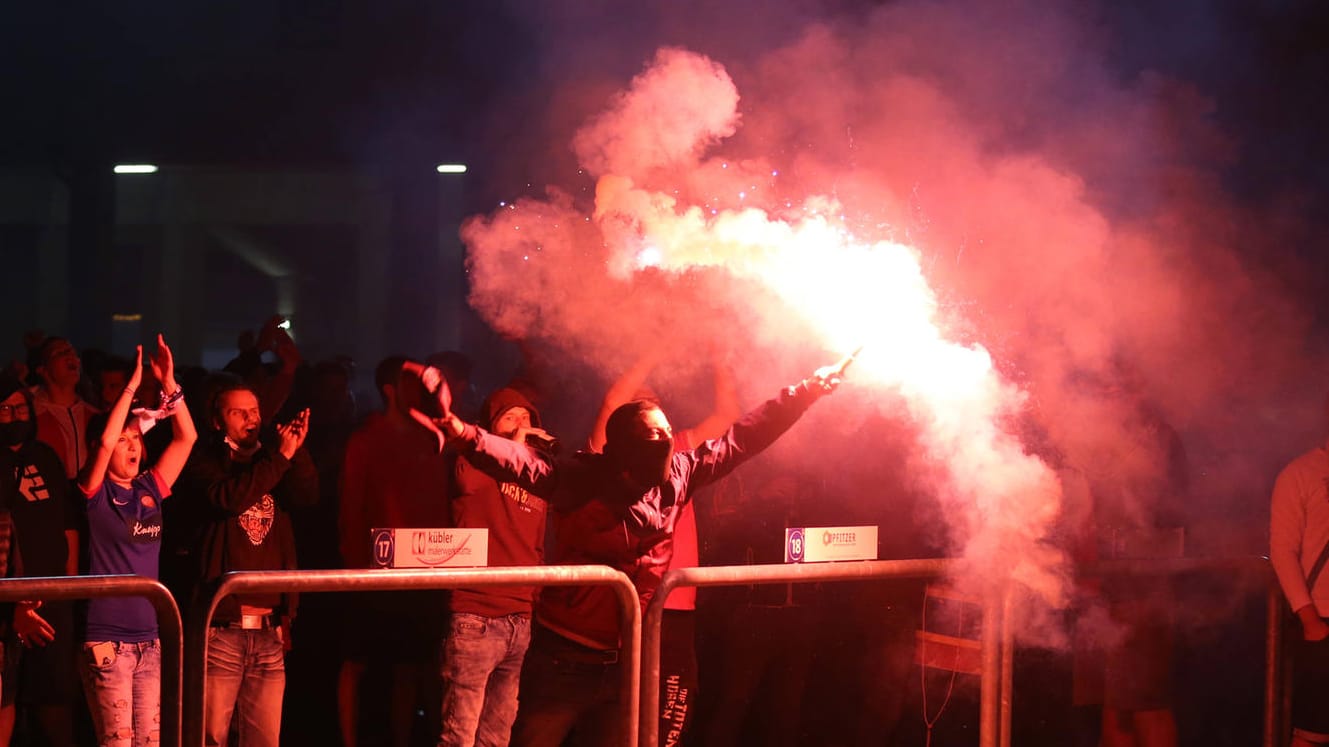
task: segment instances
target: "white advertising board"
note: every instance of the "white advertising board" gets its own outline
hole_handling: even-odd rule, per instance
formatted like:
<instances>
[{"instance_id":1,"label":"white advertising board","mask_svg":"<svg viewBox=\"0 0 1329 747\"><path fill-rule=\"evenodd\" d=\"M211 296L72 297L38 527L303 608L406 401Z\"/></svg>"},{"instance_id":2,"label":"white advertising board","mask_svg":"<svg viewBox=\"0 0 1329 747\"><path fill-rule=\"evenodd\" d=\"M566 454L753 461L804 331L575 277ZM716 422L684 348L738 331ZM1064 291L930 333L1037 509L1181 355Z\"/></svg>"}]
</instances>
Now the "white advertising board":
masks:
<instances>
[{"instance_id":1,"label":"white advertising board","mask_svg":"<svg viewBox=\"0 0 1329 747\"><path fill-rule=\"evenodd\" d=\"M383 568L477 567L487 565L488 529L456 528L376 528L371 530L371 548L374 567Z\"/></svg>"},{"instance_id":2,"label":"white advertising board","mask_svg":"<svg viewBox=\"0 0 1329 747\"><path fill-rule=\"evenodd\" d=\"M877 542L878 526L848 526L844 527L821 527L787 528L785 539L785 563L822 562L877 559Z\"/></svg>"}]
</instances>

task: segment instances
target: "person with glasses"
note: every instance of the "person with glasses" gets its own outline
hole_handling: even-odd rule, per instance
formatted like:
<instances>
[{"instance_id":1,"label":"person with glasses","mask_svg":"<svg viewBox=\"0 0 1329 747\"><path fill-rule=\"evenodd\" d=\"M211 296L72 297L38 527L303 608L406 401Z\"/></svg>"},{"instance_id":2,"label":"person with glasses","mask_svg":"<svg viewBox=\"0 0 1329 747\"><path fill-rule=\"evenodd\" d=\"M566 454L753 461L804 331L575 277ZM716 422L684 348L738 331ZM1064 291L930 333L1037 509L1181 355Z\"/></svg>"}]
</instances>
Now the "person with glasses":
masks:
<instances>
[{"instance_id":1,"label":"person with glasses","mask_svg":"<svg viewBox=\"0 0 1329 747\"><path fill-rule=\"evenodd\" d=\"M37 415L32 392L13 376L0 376L0 501L11 516L14 532L14 554L21 559L21 567L15 575L27 577L76 575L78 571L79 513L63 463L54 449L37 439ZM7 658L0 701L0 747L9 744L20 710L26 715L21 721L40 734L27 734L24 741L73 746L73 707L77 697L73 608L70 601L27 600L14 604L5 639L5 648L18 653Z\"/></svg>"}]
</instances>

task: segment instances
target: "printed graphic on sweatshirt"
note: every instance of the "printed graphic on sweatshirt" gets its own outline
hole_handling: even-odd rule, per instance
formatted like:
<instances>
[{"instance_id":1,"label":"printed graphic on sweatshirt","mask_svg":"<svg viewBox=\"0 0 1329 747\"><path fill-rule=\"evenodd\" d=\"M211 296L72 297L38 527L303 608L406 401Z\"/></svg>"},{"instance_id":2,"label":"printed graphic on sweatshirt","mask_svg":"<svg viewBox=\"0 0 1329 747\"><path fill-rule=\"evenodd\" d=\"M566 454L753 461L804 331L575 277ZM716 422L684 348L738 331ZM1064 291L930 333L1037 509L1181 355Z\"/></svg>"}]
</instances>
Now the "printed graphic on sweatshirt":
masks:
<instances>
[{"instance_id":1,"label":"printed graphic on sweatshirt","mask_svg":"<svg viewBox=\"0 0 1329 747\"><path fill-rule=\"evenodd\" d=\"M537 511L541 507L535 502L541 499L531 495L528 491L514 483L505 482L499 484L500 492L507 498L515 502L520 510L528 513Z\"/></svg>"},{"instance_id":2,"label":"printed graphic on sweatshirt","mask_svg":"<svg viewBox=\"0 0 1329 747\"><path fill-rule=\"evenodd\" d=\"M239 523L252 545L259 546L264 542L273 524L275 512L275 504L271 495L264 495L262 499L244 512L238 518Z\"/></svg>"},{"instance_id":3,"label":"printed graphic on sweatshirt","mask_svg":"<svg viewBox=\"0 0 1329 747\"><path fill-rule=\"evenodd\" d=\"M40 472L35 464L28 464L23 467L19 485L20 494L29 502L38 502L48 500L51 496L48 488Z\"/></svg>"}]
</instances>

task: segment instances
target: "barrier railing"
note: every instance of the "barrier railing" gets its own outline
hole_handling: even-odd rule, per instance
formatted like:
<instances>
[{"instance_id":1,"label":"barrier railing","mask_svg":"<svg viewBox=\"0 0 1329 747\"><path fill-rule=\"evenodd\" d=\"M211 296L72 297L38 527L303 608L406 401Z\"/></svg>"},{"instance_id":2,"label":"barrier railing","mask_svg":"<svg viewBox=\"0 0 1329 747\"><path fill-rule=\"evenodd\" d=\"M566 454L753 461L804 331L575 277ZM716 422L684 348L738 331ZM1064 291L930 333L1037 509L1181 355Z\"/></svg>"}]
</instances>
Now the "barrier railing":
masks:
<instances>
[{"instance_id":1,"label":"barrier railing","mask_svg":"<svg viewBox=\"0 0 1329 747\"><path fill-rule=\"evenodd\" d=\"M146 597L156 612L162 649L162 700L161 743L166 747L203 743L203 707L206 683L207 632L220 599L237 593L271 591L331 592L495 586L516 584L547 585L603 584L613 586L622 608L621 628L625 734L623 744L658 745L660 638L665 598L677 586L708 586L943 577L955 567L956 560L871 561L812 565L733 566L679 569L666 573L643 619L635 589L626 575L604 566L555 566L477 569L278 571L227 574L217 583L214 593L197 604L187 638L183 637L180 613L170 593L158 581L129 575L18 578L0 580L0 601L75 599L128 596ZM1172 575L1201 572L1226 571L1262 574L1268 583L1262 740L1263 747L1279 745L1280 714L1285 708L1281 694L1282 595L1265 558L1188 558L1102 562L1082 570L1083 575ZM1012 700L1013 626L1009 625L1011 595L993 593L984 603L980 745L1010 747ZM182 697L186 682L190 698ZM189 659L182 655L187 642Z\"/></svg>"},{"instance_id":2,"label":"barrier railing","mask_svg":"<svg viewBox=\"0 0 1329 747\"><path fill-rule=\"evenodd\" d=\"M87 576L31 577L0 580L0 601L87 599L91 598L136 596L144 597L152 604L157 618L162 657L161 668L161 709L160 738L162 747L179 747L181 738L182 669L183 638L180 612L170 592L158 581L144 577L131 575L95 575Z\"/></svg>"},{"instance_id":3,"label":"barrier railing","mask_svg":"<svg viewBox=\"0 0 1329 747\"><path fill-rule=\"evenodd\" d=\"M206 665L208 650L208 633L217 607L222 599L237 594L259 592L334 592L466 588L511 585L561 586L578 585L607 585L613 588L620 604L622 653L620 659L624 714L624 746L635 745L638 728L641 630L642 624L640 601L632 582L625 574L605 566L534 566L530 567L446 569L262 571L228 573L215 582L211 594L202 595L192 609L186 639L188 654L184 676L190 696L184 703L182 734L186 745L202 747L204 740L204 704L206 700Z\"/></svg>"},{"instance_id":4,"label":"barrier railing","mask_svg":"<svg viewBox=\"0 0 1329 747\"><path fill-rule=\"evenodd\" d=\"M642 625L640 747L658 747L658 722L661 632L665 601L673 589L680 586L713 586L880 579L933 578L943 576L955 568L958 561L950 559L863 561L817 564L719 566L677 569L666 572L647 609ZM995 600L988 600L984 607L984 635L983 646L984 668L996 672L995 637L990 641L988 631L997 629ZM996 677L984 677L982 684L983 717L995 723L997 708ZM982 747L992 747L996 742L982 742Z\"/></svg>"},{"instance_id":5,"label":"barrier railing","mask_svg":"<svg viewBox=\"0 0 1329 747\"><path fill-rule=\"evenodd\" d=\"M646 611L642 625L640 747L658 747L658 724L661 632L665 601L672 590L680 586L722 586L800 582L944 577L959 566L955 559L862 561L848 563L726 566L678 569L667 572ZM1262 747L1276 747L1280 712L1285 709L1282 701L1280 668L1282 596L1266 559L1255 557L1237 558L1186 558L1102 562L1080 570L1083 575L1171 575L1200 572L1227 571L1265 574L1268 580L1265 685ZM983 602L979 747L1010 747L1013 688L1014 628L1010 623L1013 601L1009 590L990 590Z\"/></svg>"}]
</instances>

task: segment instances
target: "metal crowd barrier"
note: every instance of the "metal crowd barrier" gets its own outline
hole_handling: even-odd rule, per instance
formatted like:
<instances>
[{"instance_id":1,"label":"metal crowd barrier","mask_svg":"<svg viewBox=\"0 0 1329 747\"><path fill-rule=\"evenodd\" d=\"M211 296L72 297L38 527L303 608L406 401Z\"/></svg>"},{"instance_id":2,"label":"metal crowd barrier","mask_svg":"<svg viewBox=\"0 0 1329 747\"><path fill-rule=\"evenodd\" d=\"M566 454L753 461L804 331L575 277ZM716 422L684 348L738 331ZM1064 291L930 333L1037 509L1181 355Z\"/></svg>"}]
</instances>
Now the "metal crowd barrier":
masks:
<instances>
[{"instance_id":1,"label":"metal crowd barrier","mask_svg":"<svg viewBox=\"0 0 1329 747\"><path fill-rule=\"evenodd\" d=\"M14 578L0 580L0 601L79 599L130 596L146 597L156 612L162 649L161 745L202 745L206 677L207 633L219 601L236 593L283 591L333 592L521 585L558 586L591 584L613 586L621 606L622 684L625 730L623 745L657 746L661 627L666 597L676 587L944 577L959 566L955 559L932 559L813 564L731 566L677 569L666 573L643 619L636 590L627 576L606 566L554 566L472 569L280 571L232 573L221 578L210 595L198 601L186 638L182 634L181 616L171 593L158 581L130 575ZM1281 666L1283 597L1265 557L1106 561L1081 570L1083 575L1168 575L1220 571L1261 574L1268 585L1265 683L1262 746L1277 746L1284 713ZM984 600L979 745L1009 747L1013 691L1014 628L1008 624L1012 595L993 592ZM183 683L189 682L189 699L183 698ZM187 641L189 658L181 656Z\"/></svg>"},{"instance_id":2,"label":"metal crowd barrier","mask_svg":"<svg viewBox=\"0 0 1329 747\"><path fill-rule=\"evenodd\" d=\"M170 592L159 581L135 575L93 575L87 576L32 577L0 580L0 601L58 600L137 596L147 598L156 612L162 656L161 669L161 709L160 738L162 747L179 747L181 736L181 702L183 637L180 612Z\"/></svg>"},{"instance_id":3,"label":"metal crowd barrier","mask_svg":"<svg viewBox=\"0 0 1329 747\"><path fill-rule=\"evenodd\" d=\"M658 725L661 631L665 601L672 590L680 586L722 586L800 582L944 577L961 566L956 559L921 560L859 561L842 563L703 567L671 570L665 574L646 611L642 626L640 747L658 747ZM1280 712L1286 709L1281 696L1281 634L1282 596L1266 558L1244 557L1240 558L1186 558L1102 562L1081 570L1081 575L1172 575L1197 572L1228 571L1265 574L1270 585L1267 601L1267 615L1263 747L1276 747ZM995 589L983 601L979 747L1010 747L1013 686L1014 627L1008 624L1013 603L1009 590Z\"/></svg>"},{"instance_id":4,"label":"metal crowd barrier","mask_svg":"<svg viewBox=\"0 0 1329 747\"><path fill-rule=\"evenodd\" d=\"M812 564L721 566L677 569L666 572L647 609L643 622L641 660L641 685L640 747L658 747L660 655L661 631L665 602L672 590L680 586L713 586L877 579L933 578L942 577L958 567L958 561L951 559L919 559L914 560L860 561L836 563ZM984 603L983 626L983 664L985 671L996 671L996 605L992 599ZM981 699L984 724L996 719L996 677L983 677ZM996 743L979 738L981 747L991 747ZM989 630L994 631L994 637L989 641ZM989 728L979 733L996 732Z\"/></svg>"},{"instance_id":5,"label":"metal crowd barrier","mask_svg":"<svg viewBox=\"0 0 1329 747\"><path fill-rule=\"evenodd\" d=\"M260 592L333 592L465 588L511 585L562 586L577 585L605 585L613 587L620 604L622 653L620 658L625 730L623 745L635 745L638 727L641 635L642 628L640 600L629 576L606 565L446 569L262 571L228 573L215 582L211 594L201 595L192 609L186 640L188 648L185 676L190 696L183 704L183 744L202 747L204 740L204 704L206 700L206 665L208 649L208 634L217 606L222 599L237 594Z\"/></svg>"}]
</instances>

